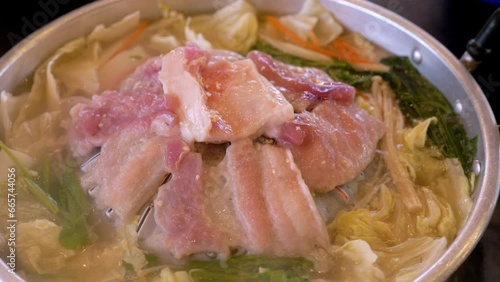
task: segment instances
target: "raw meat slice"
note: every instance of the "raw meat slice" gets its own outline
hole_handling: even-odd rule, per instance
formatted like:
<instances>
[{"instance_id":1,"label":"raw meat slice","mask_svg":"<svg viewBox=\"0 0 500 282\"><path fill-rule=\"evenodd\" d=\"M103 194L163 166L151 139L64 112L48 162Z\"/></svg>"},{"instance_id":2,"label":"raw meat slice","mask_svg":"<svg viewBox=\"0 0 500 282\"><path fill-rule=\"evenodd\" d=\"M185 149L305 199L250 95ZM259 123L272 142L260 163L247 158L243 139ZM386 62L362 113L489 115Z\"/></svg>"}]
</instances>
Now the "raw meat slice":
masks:
<instances>
[{"instance_id":1,"label":"raw meat slice","mask_svg":"<svg viewBox=\"0 0 500 282\"><path fill-rule=\"evenodd\" d=\"M336 82L332 80L328 74L318 68L293 66L273 59L270 55L255 50L247 53L247 58L251 59L257 67L258 71L271 82L277 88L281 91L286 98L293 106L296 112L302 112L315 106L322 100L332 100L349 104L353 102L355 91L354 87L341 82Z\"/></svg>"},{"instance_id":2,"label":"raw meat slice","mask_svg":"<svg viewBox=\"0 0 500 282\"><path fill-rule=\"evenodd\" d=\"M311 112L304 112L297 114L294 121L288 124L284 124L278 128L268 131L267 135L274 138L282 145L289 147L306 183L311 190L318 192L326 192L353 179L362 172L371 161L375 155L377 144L386 131L383 123L360 108L355 104L346 105L333 101L323 101Z\"/></svg>"},{"instance_id":3,"label":"raw meat slice","mask_svg":"<svg viewBox=\"0 0 500 282\"><path fill-rule=\"evenodd\" d=\"M168 173L176 169L178 163L189 148L179 137L168 137L149 133L139 126L129 126L127 129L111 136L103 145L99 156L84 168L84 173L81 178L82 187L90 193L95 200L97 208L102 209L112 208L112 218L122 222L128 220L149 200L154 196Z\"/></svg>"},{"instance_id":4,"label":"raw meat slice","mask_svg":"<svg viewBox=\"0 0 500 282\"><path fill-rule=\"evenodd\" d=\"M155 201L155 221L158 223L162 242L158 242L160 247L172 253L174 258L179 259L184 258L190 255L205 252L214 252L226 257L228 256L229 248L227 237L223 234L214 221L206 212L208 205L207 197L205 192L206 188L203 171L201 155L197 153L188 153L179 164L179 169L173 173L172 179L166 184L160 188L158 195Z\"/></svg>"},{"instance_id":5,"label":"raw meat slice","mask_svg":"<svg viewBox=\"0 0 500 282\"><path fill-rule=\"evenodd\" d=\"M309 188L305 184L289 150L270 145L258 145L257 149L260 159L260 164L262 176L262 189L267 205L267 210L270 216L273 225L274 237L273 247L271 249L272 254L284 256L306 256L317 246L328 247L329 240L325 224L315 204Z\"/></svg>"},{"instance_id":6,"label":"raw meat slice","mask_svg":"<svg viewBox=\"0 0 500 282\"><path fill-rule=\"evenodd\" d=\"M99 95L94 95L90 104L77 104L71 109L72 123L70 144L73 152L76 156L87 156L95 147L101 147L111 135L133 124L141 123L143 127L149 126L155 119L158 134L162 135L172 131L161 132L158 121L162 120L168 128L177 124L177 118L173 113L178 107L177 97L164 95L161 83L158 78L158 72L160 68L160 58L153 58L137 68L131 75L122 82L120 90L105 91Z\"/></svg>"},{"instance_id":7,"label":"raw meat slice","mask_svg":"<svg viewBox=\"0 0 500 282\"><path fill-rule=\"evenodd\" d=\"M162 67L159 76L165 93L178 97L181 106L176 113L179 117L182 136L188 143L193 141L221 143L248 137L256 137L263 133L267 127L271 127L293 118L293 108L273 85L258 73L254 64L249 59L235 60L239 57L228 52L205 51L193 44L182 47L176 48L164 56Z\"/></svg>"},{"instance_id":8,"label":"raw meat slice","mask_svg":"<svg viewBox=\"0 0 500 282\"><path fill-rule=\"evenodd\" d=\"M264 195L262 184L262 169L260 165L260 157L257 153L251 140L247 139L243 139L231 144L227 149L225 158L219 166L219 171L226 171L226 181L230 183L232 197L234 206L236 206L238 211L237 216L247 237L248 241L244 247L251 253L261 253L272 252L274 240L274 234L271 220Z\"/></svg>"},{"instance_id":9,"label":"raw meat slice","mask_svg":"<svg viewBox=\"0 0 500 282\"><path fill-rule=\"evenodd\" d=\"M254 145L250 139L246 138L234 142L228 147L225 157L216 167L205 165L198 153L190 153L181 161L178 171L174 172L172 180L162 187L155 201L155 220L158 226L152 237L148 238L145 245L150 249L170 253L174 259L182 259L198 253L215 253L221 258L228 258L232 248L244 249L248 254L259 254L296 256L308 256L317 246L328 247L329 240L324 221L316 207L309 189L305 184L289 150L281 147L270 145Z\"/></svg>"}]
</instances>

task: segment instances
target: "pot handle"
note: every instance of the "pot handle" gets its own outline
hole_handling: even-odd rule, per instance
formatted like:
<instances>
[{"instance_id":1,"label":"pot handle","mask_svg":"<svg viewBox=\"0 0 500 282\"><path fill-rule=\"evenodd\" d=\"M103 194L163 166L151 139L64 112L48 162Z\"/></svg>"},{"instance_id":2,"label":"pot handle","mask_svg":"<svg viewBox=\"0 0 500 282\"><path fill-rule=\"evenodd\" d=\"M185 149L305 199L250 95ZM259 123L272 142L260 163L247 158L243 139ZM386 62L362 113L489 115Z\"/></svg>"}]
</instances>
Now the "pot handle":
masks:
<instances>
[{"instance_id":1,"label":"pot handle","mask_svg":"<svg viewBox=\"0 0 500 282\"><path fill-rule=\"evenodd\" d=\"M491 54L494 47L498 48L498 44L500 36L500 8L499 7L490 17L486 23L482 28L475 38L472 39L467 43L466 50L460 59L463 65L471 72L483 61Z\"/></svg>"}]
</instances>

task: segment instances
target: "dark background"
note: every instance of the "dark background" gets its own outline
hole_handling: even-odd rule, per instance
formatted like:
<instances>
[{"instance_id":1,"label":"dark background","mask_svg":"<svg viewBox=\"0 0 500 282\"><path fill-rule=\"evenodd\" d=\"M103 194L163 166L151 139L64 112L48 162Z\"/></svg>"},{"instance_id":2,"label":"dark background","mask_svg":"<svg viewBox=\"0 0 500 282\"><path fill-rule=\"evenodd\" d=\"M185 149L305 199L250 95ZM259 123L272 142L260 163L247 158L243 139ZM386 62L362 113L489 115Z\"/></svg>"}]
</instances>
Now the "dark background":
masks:
<instances>
[{"instance_id":1,"label":"dark background","mask_svg":"<svg viewBox=\"0 0 500 282\"><path fill-rule=\"evenodd\" d=\"M500 7L500 0L371 0L379 5L395 12L416 24L433 36L451 51L458 58L462 55L469 40L475 37L481 28L496 8ZM0 56L25 37L40 27L74 9L94 1L88 0L27 0L9 3L19 5L12 8L0 8ZM498 207L490 224L479 243L467 260L448 281L500 281L500 211ZM497 121L500 121L500 48L496 48L493 56L483 62L479 66L472 74L481 87L494 111ZM500 44L500 37L494 40Z\"/></svg>"}]
</instances>

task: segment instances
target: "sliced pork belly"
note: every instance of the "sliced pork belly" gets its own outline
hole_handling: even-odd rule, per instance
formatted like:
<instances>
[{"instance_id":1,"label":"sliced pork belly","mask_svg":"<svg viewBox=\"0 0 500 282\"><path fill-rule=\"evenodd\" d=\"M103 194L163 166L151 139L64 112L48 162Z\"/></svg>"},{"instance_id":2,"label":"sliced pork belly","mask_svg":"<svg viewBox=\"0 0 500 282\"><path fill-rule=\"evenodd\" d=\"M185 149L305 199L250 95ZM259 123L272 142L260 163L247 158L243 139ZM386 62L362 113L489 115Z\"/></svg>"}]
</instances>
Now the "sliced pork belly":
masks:
<instances>
[{"instance_id":1,"label":"sliced pork belly","mask_svg":"<svg viewBox=\"0 0 500 282\"><path fill-rule=\"evenodd\" d=\"M251 60L246 59L236 60L241 56L227 51L205 51L194 45L188 45L173 50L164 56L161 70L159 76L165 93L176 96L180 101L179 111L175 112L179 115L182 136L188 142L196 141L201 142L218 142L233 141L241 138L258 136L268 127L293 119L293 109L280 92L267 80L259 74Z\"/></svg>"},{"instance_id":2,"label":"sliced pork belly","mask_svg":"<svg viewBox=\"0 0 500 282\"><path fill-rule=\"evenodd\" d=\"M158 78L158 72L160 68L160 58L152 58L142 65L121 83L120 90L105 91L99 95L94 95L90 104L77 104L71 109L72 125L70 145L75 156L86 156L95 148L103 145L110 136L134 123L141 123L143 127L149 126L155 120L157 129L161 130L158 123L161 119L169 128L177 123L177 118L173 113L178 108L178 99L174 96L164 95L161 83ZM156 132L161 135L166 132Z\"/></svg>"},{"instance_id":3,"label":"sliced pork belly","mask_svg":"<svg viewBox=\"0 0 500 282\"><path fill-rule=\"evenodd\" d=\"M154 196L168 173L176 169L179 161L190 148L179 138L152 134L139 125L129 127L118 133L112 135L102 146L99 156L83 168L84 172L81 178L82 187L95 199L97 208L102 209L112 208L111 218L125 221L129 219L149 200Z\"/></svg>"},{"instance_id":4,"label":"sliced pork belly","mask_svg":"<svg viewBox=\"0 0 500 282\"><path fill-rule=\"evenodd\" d=\"M245 249L250 254L286 255L307 256L316 246L328 246L328 237L325 224L315 205L311 194L301 177L300 172L294 164L292 155L287 149L271 145L253 145L249 138L233 142L228 148L225 157L216 167L204 166L199 153L190 153L180 162L178 171L173 173L173 178L161 188L155 203L155 220L158 226L156 232L145 244L149 249L164 252L170 252L175 259L181 259L197 253L215 253L222 258L228 258L231 248Z\"/></svg>"},{"instance_id":5,"label":"sliced pork belly","mask_svg":"<svg viewBox=\"0 0 500 282\"><path fill-rule=\"evenodd\" d=\"M160 81L158 76L158 72L160 71L162 62L161 57L155 57L150 59L149 59L144 63L140 65L128 76L120 82L119 87L119 91L124 92L138 91L140 89L158 95L163 95L163 87Z\"/></svg>"},{"instance_id":6,"label":"sliced pork belly","mask_svg":"<svg viewBox=\"0 0 500 282\"><path fill-rule=\"evenodd\" d=\"M310 191L304 182L289 150L270 145L263 145L256 148L260 156L263 188L262 189L266 202L267 210L271 218L273 225L274 238L273 247L273 253L279 255L306 255L313 250L315 246L327 247L329 241L325 224L315 204Z\"/></svg>"},{"instance_id":7,"label":"sliced pork belly","mask_svg":"<svg viewBox=\"0 0 500 282\"><path fill-rule=\"evenodd\" d=\"M228 238L220 229L219 222L215 222L206 212L210 203L210 196L207 192L207 187L205 184L203 165L200 154L196 153L190 153L179 163L179 169L173 173L173 177L166 185L162 186L155 201L155 219L161 229L163 242L161 247L165 248L170 252L178 259L193 254L207 252L213 252L227 256L229 251Z\"/></svg>"},{"instance_id":8,"label":"sliced pork belly","mask_svg":"<svg viewBox=\"0 0 500 282\"><path fill-rule=\"evenodd\" d=\"M311 112L297 113L294 121L283 125L277 129L268 131L267 135L276 139L285 146L289 147L306 183L311 190L319 192L331 191L335 186L343 184L353 179L364 170L374 157L378 142L385 133L385 127L383 123L360 108L355 104L346 105L333 101L323 101Z\"/></svg>"},{"instance_id":9,"label":"sliced pork belly","mask_svg":"<svg viewBox=\"0 0 500 282\"><path fill-rule=\"evenodd\" d=\"M238 209L237 217L247 237L247 241L244 247L251 253L261 253L272 252L274 239L273 223L268 211L265 197L262 185L262 170L260 162L260 155L257 153L251 140L247 139L243 139L231 144L227 149L225 158L219 166L219 171L227 171L226 181L230 184L233 197L233 203Z\"/></svg>"},{"instance_id":10,"label":"sliced pork belly","mask_svg":"<svg viewBox=\"0 0 500 282\"><path fill-rule=\"evenodd\" d=\"M336 82L331 79L329 75L320 69L309 67L299 67L283 63L274 59L269 55L259 51L254 51L247 53L247 58L251 59L257 67L258 71L265 77L272 82L273 85L281 91L286 98L293 106L296 112L302 112L315 106L320 100L333 100L346 103L352 103L355 93L354 87L341 82Z\"/></svg>"}]
</instances>

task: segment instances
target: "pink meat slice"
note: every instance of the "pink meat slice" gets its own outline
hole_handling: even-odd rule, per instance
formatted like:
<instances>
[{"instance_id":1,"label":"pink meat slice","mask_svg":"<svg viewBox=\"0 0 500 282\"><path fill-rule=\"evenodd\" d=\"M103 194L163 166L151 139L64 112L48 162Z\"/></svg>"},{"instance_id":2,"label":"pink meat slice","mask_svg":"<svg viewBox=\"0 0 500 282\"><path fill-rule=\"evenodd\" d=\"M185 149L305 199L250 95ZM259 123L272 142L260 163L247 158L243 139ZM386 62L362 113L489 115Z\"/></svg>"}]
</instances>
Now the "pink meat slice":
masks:
<instances>
[{"instance_id":1,"label":"pink meat slice","mask_svg":"<svg viewBox=\"0 0 500 282\"><path fill-rule=\"evenodd\" d=\"M101 147L111 135L124 129L131 124L141 123L144 128L150 126L153 120L157 121L156 127L158 127L158 121L162 120L168 128L177 124L177 117L173 113L178 108L178 101L176 97L163 94L163 90L158 78L159 64L160 60L155 58L150 60L138 67L136 71L123 81L119 91L113 90L104 92L99 95L94 95L90 104L77 104L71 110L73 126L71 132L70 144L73 152L76 156L87 156L95 147Z\"/></svg>"},{"instance_id":2,"label":"pink meat slice","mask_svg":"<svg viewBox=\"0 0 500 282\"><path fill-rule=\"evenodd\" d=\"M137 124L128 127L121 132L111 135L103 145L99 157L83 167L84 173L81 178L82 187L89 192L94 199L98 209L112 208L112 218L125 222L133 217L146 202L154 196L168 173L176 169L178 163L189 148L180 138L152 134L146 129Z\"/></svg>"},{"instance_id":3,"label":"pink meat slice","mask_svg":"<svg viewBox=\"0 0 500 282\"><path fill-rule=\"evenodd\" d=\"M355 93L354 87L341 82L336 82L332 80L328 74L318 68L308 67L299 67L283 63L274 59L269 55L259 51L254 50L247 54L247 58L251 59L257 67L258 71L265 77L272 82L273 85L281 91L286 98L293 106L296 112L302 112L313 107L321 100L333 100L346 103L352 103Z\"/></svg>"},{"instance_id":4,"label":"pink meat slice","mask_svg":"<svg viewBox=\"0 0 500 282\"><path fill-rule=\"evenodd\" d=\"M178 97L180 104L179 110L175 113L179 115L182 137L189 142L221 142L232 141L247 137L256 137L263 133L267 127L271 127L293 118L293 109L283 96L270 82L260 75L252 61L248 59L237 60L240 56L229 52L211 51L205 51L194 45L187 45L173 50L164 56L162 67L159 76L165 93Z\"/></svg>"},{"instance_id":5,"label":"pink meat slice","mask_svg":"<svg viewBox=\"0 0 500 282\"><path fill-rule=\"evenodd\" d=\"M157 95L163 95L163 87L161 82L159 79L158 74L161 69L162 62L161 57L154 57L149 59L145 62L140 65L128 76L124 80L119 83L119 91L124 92L137 91L141 89L150 93L153 93Z\"/></svg>"},{"instance_id":6,"label":"pink meat slice","mask_svg":"<svg viewBox=\"0 0 500 282\"><path fill-rule=\"evenodd\" d=\"M181 259L197 253L216 253L223 258L227 258L232 248L244 249L250 254L287 255L307 256L317 246L327 247L329 241L324 221L314 203L311 193L305 184L289 150L271 145L253 145L250 139L245 138L234 142L228 147L225 158L215 167L209 167L203 164L199 154L190 152L181 162L171 181L162 187L155 202L155 219L162 233L153 237L157 242L148 241L149 248L171 252L174 258Z\"/></svg>"},{"instance_id":7,"label":"pink meat slice","mask_svg":"<svg viewBox=\"0 0 500 282\"><path fill-rule=\"evenodd\" d=\"M155 201L155 220L158 224L162 232L161 237L162 242L158 242L160 250L164 248L169 252L171 252L174 258L179 259L186 257L192 254L211 252L228 255L229 247L226 234L222 233L217 224L206 212L208 206L202 159L200 154L196 153L189 153L180 161L178 170L174 172L171 180L166 184L160 188L158 195Z\"/></svg>"},{"instance_id":8,"label":"pink meat slice","mask_svg":"<svg viewBox=\"0 0 500 282\"><path fill-rule=\"evenodd\" d=\"M318 192L324 192L332 190L338 185L344 184L352 180L363 171L372 160L375 155L378 142L385 133L385 127L383 123L360 108L355 104L346 105L333 101L323 101L313 111L296 114L295 120L276 129L266 132L271 137L276 138L278 142L290 149L304 180L311 190Z\"/></svg>"},{"instance_id":9,"label":"pink meat slice","mask_svg":"<svg viewBox=\"0 0 500 282\"><path fill-rule=\"evenodd\" d=\"M237 219L241 224L247 238L245 248L250 253L264 253L269 252L274 248L273 243L276 243L274 238L273 223L268 210L262 185L262 173L260 163L260 157L257 153L250 139L243 139L231 144L227 149L225 158L219 166L219 170L228 172L226 178L229 183L234 206L238 207Z\"/></svg>"},{"instance_id":10,"label":"pink meat slice","mask_svg":"<svg viewBox=\"0 0 500 282\"><path fill-rule=\"evenodd\" d=\"M278 255L285 256L307 256L315 247L319 246L324 247L328 246L329 240L325 224L314 202L313 198L309 189L302 178L300 173L289 150L270 145L258 145L257 150L260 157L262 178L262 189L266 202L267 210L273 224L274 239L273 244L272 253Z\"/></svg>"}]
</instances>

